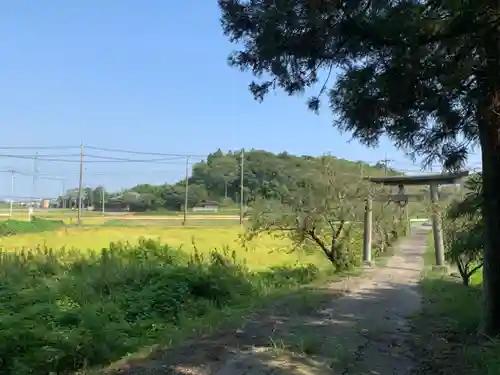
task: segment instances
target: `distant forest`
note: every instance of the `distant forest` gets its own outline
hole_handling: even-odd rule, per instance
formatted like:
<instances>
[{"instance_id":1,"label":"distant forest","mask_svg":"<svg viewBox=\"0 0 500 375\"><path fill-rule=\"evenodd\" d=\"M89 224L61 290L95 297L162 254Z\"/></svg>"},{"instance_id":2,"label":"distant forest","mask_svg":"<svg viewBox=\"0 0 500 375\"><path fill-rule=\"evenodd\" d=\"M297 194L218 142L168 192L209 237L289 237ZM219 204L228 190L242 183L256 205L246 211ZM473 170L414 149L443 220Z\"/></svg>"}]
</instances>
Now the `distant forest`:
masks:
<instances>
[{"instance_id":1,"label":"distant forest","mask_svg":"<svg viewBox=\"0 0 500 375\"><path fill-rule=\"evenodd\" d=\"M319 157L291 155L285 152L277 154L260 150L251 150L244 153L243 181L244 202L249 204L258 198L286 200L297 187L311 179L314 174L327 160L335 171L356 180L362 176L388 175L401 174L381 163L373 165L336 158L328 155ZM191 175L188 180L188 207L192 207L206 201L216 201L223 206L235 205L240 202L241 152L225 152L218 150L208 155L206 160L193 165ZM102 204L103 196L106 207L127 208L133 211L158 210L182 210L185 198L185 179L172 184L155 185L140 184L124 191L112 193L104 191L102 187L84 189L84 206L95 206L97 210ZM57 198L60 206L75 207L79 189L70 189L65 196Z\"/></svg>"}]
</instances>

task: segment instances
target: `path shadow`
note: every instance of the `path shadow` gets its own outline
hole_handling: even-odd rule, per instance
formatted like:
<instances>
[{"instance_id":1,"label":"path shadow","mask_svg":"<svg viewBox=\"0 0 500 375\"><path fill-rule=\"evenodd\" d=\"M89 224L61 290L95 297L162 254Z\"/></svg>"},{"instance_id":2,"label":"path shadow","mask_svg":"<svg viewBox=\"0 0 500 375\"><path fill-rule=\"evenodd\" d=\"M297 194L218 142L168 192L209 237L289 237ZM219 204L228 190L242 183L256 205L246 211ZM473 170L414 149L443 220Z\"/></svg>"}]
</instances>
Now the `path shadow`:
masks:
<instances>
[{"instance_id":1,"label":"path shadow","mask_svg":"<svg viewBox=\"0 0 500 375\"><path fill-rule=\"evenodd\" d=\"M418 310L420 301L416 285L408 285L395 282L384 282L365 292L346 295L336 286L317 289L306 289L288 294L264 311L256 313L242 327L229 329L212 336L198 338L180 347L164 350L158 349L146 357L121 362L107 373L132 375L159 374L184 375L192 374L243 375L257 375L272 374L277 375L356 374L369 373L383 367L386 359L394 364L394 356L399 357L397 367L389 374L406 374L412 361L406 345L409 333L406 317ZM375 358L376 366L372 369L358 367L359 363L366 364L368 358L360 358L361 355Z\"/></svg>"}]
</instances>

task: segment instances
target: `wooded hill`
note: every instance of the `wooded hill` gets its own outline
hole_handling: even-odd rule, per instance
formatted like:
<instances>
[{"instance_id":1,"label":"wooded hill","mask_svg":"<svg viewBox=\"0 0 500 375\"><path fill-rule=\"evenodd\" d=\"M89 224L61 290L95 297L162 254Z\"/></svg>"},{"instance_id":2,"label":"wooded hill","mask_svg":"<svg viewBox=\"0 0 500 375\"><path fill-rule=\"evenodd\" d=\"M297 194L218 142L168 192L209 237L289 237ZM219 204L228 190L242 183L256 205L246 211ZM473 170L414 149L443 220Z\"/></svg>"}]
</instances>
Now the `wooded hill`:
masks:
<instances>
[{"instance_id":1,"label":"wooded hill","mask_svg":"<svg viewBox=\"0 0 500 375\"><path fill-rule=\"evenodd\" d=\"M386 167L383 163L372 165L362 162L355 162L330 156L314 157L305 155L301 156L292 155L285 152L277 154L260 150L253 150L245 152L243 172L244 199L247 204L258 198L286 200L297 187L314 177L314 172L324 167L325 161L338 173L351 178L353 182L359 180L361 176L390 175L401 174L396 171ZM217 201L223 205L230 206L240 202L240 182L241 152L231 152L225 153L218 150L209 154L206 160L193 165L191 176L188 181L188 202L189 208L206 200ZM184 203L185 195L185 179L176 183L160 185L140 184L123 192L117 193L104 193L106 206L113 201L117 204L129 206L131 210L138 211L163 209L180 210ZM102 187L98 188L85 190L85 205L100 205L102 201ZM73 205L76 200L77 192L73 191L68 194Z\"/></svg>"}]
</instances>

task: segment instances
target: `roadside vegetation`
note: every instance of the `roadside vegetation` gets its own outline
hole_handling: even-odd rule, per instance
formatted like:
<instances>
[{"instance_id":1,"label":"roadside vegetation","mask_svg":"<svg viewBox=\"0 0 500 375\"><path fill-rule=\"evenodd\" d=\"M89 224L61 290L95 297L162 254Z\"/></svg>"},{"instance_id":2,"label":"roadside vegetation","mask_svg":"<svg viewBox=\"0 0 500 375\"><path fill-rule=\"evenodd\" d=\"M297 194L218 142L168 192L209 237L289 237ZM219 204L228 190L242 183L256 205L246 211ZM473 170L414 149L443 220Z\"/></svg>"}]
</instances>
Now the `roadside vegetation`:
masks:
<instances>
[{"instance_id":1,"label":"roadside vegetation","mask_svg":"<svg viewBox=\"0 0 500 375\"><path fill-rule=\"evenodd\" d=\"M11 219L0 222L0 237L16 235L30 233L34 233L47 231L51 231L60 228L64 226L64 222L61 220L51 220L40 218L33 216L30 221L16 220L11 220Z\"/></svg>"},{"instance_id":2,"label":"roadside vegetation","mask_svg":"<svg viewBox=\"0 0 500 375\"><path fill-rule=\"evenodd\" d=\"M455 201L450 205L444 218L446 256L448 260L456 269L449 275L427 270L422 283L422 291L424 299L423 313L415 320L416 345L418 357L421 361L418 374L491 375L500 373L500 340L487 337L482 332L481 322L482 306L482 275L481 268L483 264L484 226L482 219L482 184L480 175L473 175L464 186L469 190L463 199ZM432 265L433 246L429 245L426 261L428 267Z\"/></svg>"},{"instance_id":3,"label":"roadside vegetation","mask_svg":"<svg viewBox=\"0 0 500 375\"><path fill-rule=\"evenodd\" d=\"M215 252L204 255L198 253L190 254L152 240L143 239L137 244L114 243L97 254L75 250L43 248L13 252L2 252L0 262L2 285L0 292L0 374L38 374L63 373L110 362L146 346L156 344L171 345L189 336L194 336L214 329L227 317L236 314L237 306L248 306L277 291L309 283L320 276L319 268L311 264L275 267L260 271L252 271L236 258L236 254L223 254Z\"/></svg>"},{"instance_id":4,"label":"roadside vegetation","mask_svg":"<svg viewBox=\"0 0 500 375\"><path fill-rule=\"evenodd\" d=\"M468 287L463 284L459 278L428 270L422 282L423 304L423 311L415 320L415 337L416 356L420 361L417 374L468 375L492 375L500 373L500 339L491 339L481 334L480 327L481 320L482 284L481 274L477 273ZM430 255L427 259L432 259L433 247L429 247ZM433 262L428 262L429 268Z\"/></svg>"},{"instance_id":5,"label":"roadside vegetation","mask_svg":"<svg viewBox=\"0 0 500 375\"><path fill-rule=\"evenodd\" d=\"M0 273L2 284L0 293L0 374L36 374L69 373L84 369L103 366L154 345L170 347L241 319L254 307L275 299L283 292L302 287L312 282L354 272L361 261L362 237L360 223L363 213L365 194L372 192L359 176L339 171L337 161L330 157L314 159L315 166L306 173L296 174L283 188L283 200L264 192L254 200L248 222L245 226L218 226L194 228L165 228L144 222L141 226L126 225L122 222L90 227L63 226L62 222L37 219L19 224L25 230L15 229L16 236L5 235L1 238ZM392 206L379 206L374 214L376 255L383 255L407 225L400 211ZM33 231L56 230L42 233L29 233L28 227ZM13 221L5 221L4 226L15 227Z\"/></svg>"}]
</instances>

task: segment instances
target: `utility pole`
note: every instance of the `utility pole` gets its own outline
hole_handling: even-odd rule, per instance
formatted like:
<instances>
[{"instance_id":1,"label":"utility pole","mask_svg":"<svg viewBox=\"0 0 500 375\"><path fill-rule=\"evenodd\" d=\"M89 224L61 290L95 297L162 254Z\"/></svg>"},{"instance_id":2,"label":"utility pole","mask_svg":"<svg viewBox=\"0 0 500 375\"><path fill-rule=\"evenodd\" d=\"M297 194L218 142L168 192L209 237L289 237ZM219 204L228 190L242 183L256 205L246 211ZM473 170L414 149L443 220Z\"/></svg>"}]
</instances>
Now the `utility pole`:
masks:
<instances>
[{"instance_id":1,"label":"utility pole","mask_svg":"<svg viewBox=\"0 0 500 375\"><path fill-rule=\"evenodd\" d=\"M38 169L37 164L38 152L35 153L34 162L34 170L33 174L32 185L30 201L28 212L28 216L29 220L31 220L32 212L33 214L34 208L33 199L36 192L36 185Z\"/></svg>"},{"instance_id":2,"label":"utility pole","mask_svg":"<svg viewBox=\"0 0 500 375\"><path fill-rule=\"evenodd\" d=\"M82 198L83 192L83 142L80 147L80 160L79 181L78 201L77 214L77 221L78 225L81 225Z\"/></svg>"},{"instance_id":3,"label":"utility pole","mask_svg":"<svg viewBox=\"0 0 500 375\"><path fill-rule=\"evenodd\" d=\"M388 175L389 163L393 161L394 160L388 159L387 152L385 154L385 158L382 160L381 161L384 165L384 174L386 178ZM384 203L382 202L380 202L380 210L383 211ZM394 219L394 214L393 216L393 221Z\"/></svg>"},{"instance_id":4,"label":"utility pole","mask_svg":"<svg viewBox=\"0 0 500 375\"><path fill-rule=\"evenodd\" d=\"M389 163L393 162L393 160L392 159L388 159L387 154L386 152L385 157L386 158L380 161L384 164L385 177L386 176L388 176Z\"/></svg>"},{"instance_id":5,"label":"utility pole","mask_svg":"<svg viewBox=\"0 0 500 375\"><path fill-rule=\"evenodd\" d=\"M105 193L103 185L101 190L102 194L102 198L101 196L102 204L102 214L104 217L105 211Z\"/></svg>"},{"instance_id":6,"label":"utility pole","mask_svg":"<svg viewBox=\"0 0 500 375\"><path fill-rule=\"evenodd\" d=\"M244 211L244 196L243 198L244 190L244 149L241 150L240 172L240 225L244 224L243 223Z\"/></svg>"},{"instance_id":7,"label":"utility pole","mask_svg":"<svg viewBox=\"0 0 500 375\"><path fill-rule=\"evenodd\" d=\"M186 161L185 180L185 191L184 204L183 221L183 225L186 225L187 218L188 202L188 196L189 184L188 180L189 170L189 157L190 156L186 157Z\"/></svg>"},{"instance_id":8,"label":"utility pole","mask_svg":"<svg viewBox=\"0 0 500 375\"><path fill-rule=\"evenodd\" d=\"M11 219L13 212L13 202L15 186L15 170L11 170L11 195L9 211L9 216Z\"/></svg>"},{"instance_id":9,"label":"utility pole","mask_svg":"<svg viewBox=\"0 0 500 375\"><path fill-rule=\"evenodd\" d=\"M65 187L65 180L63 179L61 179L61 187L62 191L61 198L62 200L61 205L63 209L65 209L66 203L66 199L65 192L66 194Z\"/></svg>"}]
</instances>

